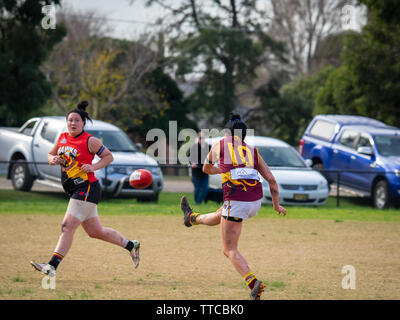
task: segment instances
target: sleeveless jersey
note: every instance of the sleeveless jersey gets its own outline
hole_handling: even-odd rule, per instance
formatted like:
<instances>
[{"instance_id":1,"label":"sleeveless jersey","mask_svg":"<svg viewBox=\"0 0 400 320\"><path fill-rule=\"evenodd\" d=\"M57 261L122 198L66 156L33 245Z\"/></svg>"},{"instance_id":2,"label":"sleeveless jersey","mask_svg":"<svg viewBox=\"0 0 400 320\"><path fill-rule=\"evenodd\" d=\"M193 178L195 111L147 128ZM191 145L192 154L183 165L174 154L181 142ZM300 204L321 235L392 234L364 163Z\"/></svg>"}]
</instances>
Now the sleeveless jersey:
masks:
<instances>
[{"instance_id":1,"label":"sleeveless jersey","mask_svg":"<svg viewBox=\"0 0 400 320\"><path fill-rule=\"evenodd\" d=\"M67 192L71 192L78 188L81 188L83 185L97 181L94 172L85 173L81 168L82 164L92 164L95 155L89 152L88 145L88 140L92 135L84 131L82 133L75 137L70 136L68 132L62 133L58 140L58 149L57 154L63 159L63 163L61 164L62 176L62 185Z\"/></svg>"},{"instance_id":2,"label":"sleeveless jersey","mask_svg":"<svg viewBox=\"0 0 400 320\"><path fill-rule=\"evenodd\" d=\"M255 168L257 167L259 159L259 154L257 148L254 148L248 145L237 137L225 137L220 142L220 154L219 167L222 177L222 185L224 200L247 201L255 201L261 199L263 195L262 190L262 184L259 180L258 172Z\"/></svg>"}]
</instances>

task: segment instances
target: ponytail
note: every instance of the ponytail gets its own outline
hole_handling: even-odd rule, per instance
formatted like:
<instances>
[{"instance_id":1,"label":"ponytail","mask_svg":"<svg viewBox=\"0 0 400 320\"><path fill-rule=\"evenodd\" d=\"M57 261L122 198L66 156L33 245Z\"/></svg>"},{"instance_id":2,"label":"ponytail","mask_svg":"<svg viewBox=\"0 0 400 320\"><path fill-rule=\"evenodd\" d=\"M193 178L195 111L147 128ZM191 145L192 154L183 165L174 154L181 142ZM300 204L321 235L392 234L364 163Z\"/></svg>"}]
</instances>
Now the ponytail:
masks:
<instances>
[{"instance_id":1,"label":"ponytail","mask_svg":"<svg viewBox=\"0 0 400 320\"><path fill-rule=\"evenodd\" d=\"M231 114L228 125L228 127L230 131L232 136L233 136L239 132L240 133L240 137L243 141L246 136L247 131L247 127L245 123L241 120L241 116L237 114Z\"/></svg>"},{"instance_id":2,"label":"ponytail","mask_svg":"<svg viewBox=\"0 0 400 320\"><path fill-rule=\"evenodd\" d=\"M79 102L76 108L71 110L67 113L66 118L68 119L69 114L74 113L75 113L79 114L83 122L86 124L86 120L88 120L92 122L92 119L91 119L86 111L87 106L89 105L88 101L84 100L80 102Z\"/></svg>"}]
</instances>

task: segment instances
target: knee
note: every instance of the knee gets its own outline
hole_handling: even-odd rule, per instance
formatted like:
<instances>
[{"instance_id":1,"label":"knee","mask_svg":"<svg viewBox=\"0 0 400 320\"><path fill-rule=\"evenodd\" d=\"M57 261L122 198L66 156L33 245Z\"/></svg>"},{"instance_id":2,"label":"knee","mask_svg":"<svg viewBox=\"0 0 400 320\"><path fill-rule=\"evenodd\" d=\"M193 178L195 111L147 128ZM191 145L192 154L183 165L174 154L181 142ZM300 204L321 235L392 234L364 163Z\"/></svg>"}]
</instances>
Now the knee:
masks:
<instances>
[{"instance_id":1,"label":"knee","mask_svg":"<svg viewBox=\"0 0 400 320\"><path fill-rule=\"evenodd\" d=\"M223 254L228 258L230 259L235 257L237 253L237 250L235 249L230 248L228 249L229 248L224 248L223 250Z\"/></svg>"},{"instance_id":2,"label":"knee","mask_svg":"<svg viewBox=\"0 0 400 320\"><path fill-rule=\"evenodd\" d=\"M96 239L103 239L104 235L103 229L94 229L92 230L88 230L87 233L89 236L90 237Z\"/></svg>"},{"instance_id":3,"label":"knee","mask_svg":"<svg viewBox=\"0 0 400 320\"><path fill-rule=\"evenodd\" d=\"M64 234L69 234L74 233L74 231L75 229L70 226L70 225L65 222L61 225L61 233Z\"/></svg>"}]
</instances>

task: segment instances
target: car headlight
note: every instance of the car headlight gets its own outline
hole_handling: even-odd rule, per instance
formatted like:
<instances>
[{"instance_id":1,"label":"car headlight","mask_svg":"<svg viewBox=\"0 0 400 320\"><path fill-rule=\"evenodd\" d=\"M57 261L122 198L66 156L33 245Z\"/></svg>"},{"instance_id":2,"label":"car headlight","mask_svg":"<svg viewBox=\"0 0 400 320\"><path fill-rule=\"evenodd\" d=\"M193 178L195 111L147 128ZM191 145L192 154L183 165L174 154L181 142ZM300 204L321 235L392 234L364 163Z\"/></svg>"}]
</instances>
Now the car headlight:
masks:
<instances>
[{"instance_id":1,"label":"car headlight","mask_svg":"<svg viewBox=\"0 0 400 320\"><path fill-rule=\"evenodd\" d=\"M399 177L400 177L400 170L399 169L395 169L394 171L396 176Z\"/></svg>"},{"instance_id":2,"label":"car headlight","mask_svg":"<svg viewBox=\"0 0 400 320\"><path fill-rule=\"evenodd\" d=\"M152 174L157 176L161 174L161 170L160 167L150 167L146 169L152 173Z\"/></svg>"},{"instance_id":3,"label":"car headlight","mask_svg":"<svg viewBox=\"0 0 400 320\"><path fill-rule=\"evenodd\" d=\"M325 180L321 180L319 184L319 189L326 189L328 188L328 184L326 180L324 179Z\"/></svg>"}]
</instances>

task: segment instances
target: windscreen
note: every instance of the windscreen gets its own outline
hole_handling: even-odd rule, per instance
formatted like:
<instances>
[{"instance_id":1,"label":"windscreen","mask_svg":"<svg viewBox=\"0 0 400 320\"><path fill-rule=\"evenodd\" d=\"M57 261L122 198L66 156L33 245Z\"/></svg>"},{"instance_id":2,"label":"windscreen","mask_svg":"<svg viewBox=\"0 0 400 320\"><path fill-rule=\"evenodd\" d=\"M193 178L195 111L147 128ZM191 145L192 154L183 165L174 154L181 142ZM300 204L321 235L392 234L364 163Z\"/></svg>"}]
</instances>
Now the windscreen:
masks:
<instances>
[{"instance_id":1,"label":"windscreen","mask_svg":"<svg viewBox=\"0 0 400 320\"><path fill-rule=\"evenodd\" d=\"M376 135L374 138L379 154L383 156L400 156L400 136Z\"/></svg>"},{"instance_id":2,"label":"windscreen","mask_svg":"<svg viewBox=\"0 0 400 320\"><path fill-rule=\"evenodd\" d=\"M307 167L301 157L296 152L296 151L291 148L287 147L257 147L259 151L261 156L268 166L273 167L299 167L303 168Z\"/></svg>"},{"instance_id":3,"label":"windscreen","mask_svg":"<svg viewBox=\"0 0 400 320\"><path fill-rule=\"evenodd\" d=\"M86 131L102 141L103 144L112 152L134 152L138 151L138 149L124 132L115 130L111 131L105 130L106 131L96 130L88 130Z\"/></svg>"}]
</instances>

